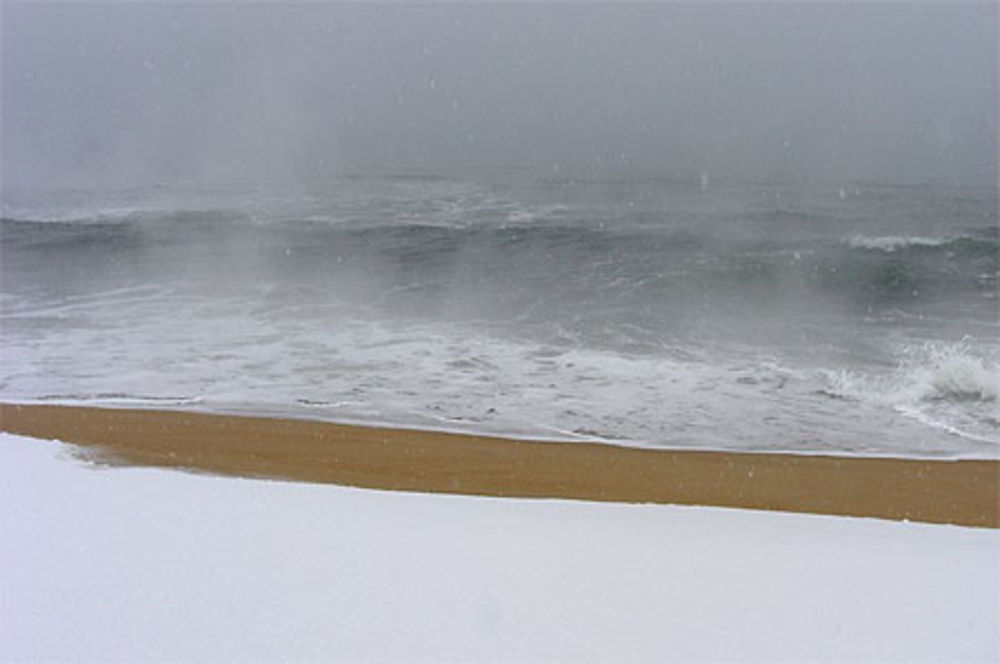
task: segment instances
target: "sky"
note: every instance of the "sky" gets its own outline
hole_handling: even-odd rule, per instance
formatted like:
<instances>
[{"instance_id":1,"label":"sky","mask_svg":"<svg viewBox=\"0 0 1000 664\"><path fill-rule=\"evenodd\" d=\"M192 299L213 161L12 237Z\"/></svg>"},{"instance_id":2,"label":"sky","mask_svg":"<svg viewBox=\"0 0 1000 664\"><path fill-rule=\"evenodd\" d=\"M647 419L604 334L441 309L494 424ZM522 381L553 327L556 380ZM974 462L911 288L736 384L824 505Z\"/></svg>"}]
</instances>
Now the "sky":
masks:
<instances>
[{"instance_id":1,"label":"sky","mask_svg":"<svg viewBox=\"0 0 1000 664\"><path fill-rule=\"evenodd\" d=\"M715 179L996 183L998 151L998 8L995 3L707 4L298 4L6 3L2 7L2 174L4 187L117 186L196 181L273 181L312 180L358 173L415 173L470 177L511 173L574 178L696 178L704 171Z\"/></svg>"}]
</instances>

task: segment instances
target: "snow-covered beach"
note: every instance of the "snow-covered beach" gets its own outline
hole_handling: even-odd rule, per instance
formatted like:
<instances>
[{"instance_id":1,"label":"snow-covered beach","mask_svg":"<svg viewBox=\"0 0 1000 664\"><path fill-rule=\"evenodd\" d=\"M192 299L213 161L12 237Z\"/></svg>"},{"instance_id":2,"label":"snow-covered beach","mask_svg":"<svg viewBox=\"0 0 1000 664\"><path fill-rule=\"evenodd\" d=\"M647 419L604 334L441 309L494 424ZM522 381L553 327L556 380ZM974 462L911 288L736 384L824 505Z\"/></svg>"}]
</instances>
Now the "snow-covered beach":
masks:
<instances>
[{"instance_id":1,"label":"snow-covered beach","mask_svg":"<svg viewBox=\"0 0 1000 664\"><path fill-rule=\"evenodd\" d=\"M253 660L406 661L995 661L1000 653L1000 532L995 530L847 518L703 508L423 495L282 482L209 477L158 469L89 467L62 445L0 434L1 566L0 660L11 661L249 661Z\"/></svg>"}]
</instances>

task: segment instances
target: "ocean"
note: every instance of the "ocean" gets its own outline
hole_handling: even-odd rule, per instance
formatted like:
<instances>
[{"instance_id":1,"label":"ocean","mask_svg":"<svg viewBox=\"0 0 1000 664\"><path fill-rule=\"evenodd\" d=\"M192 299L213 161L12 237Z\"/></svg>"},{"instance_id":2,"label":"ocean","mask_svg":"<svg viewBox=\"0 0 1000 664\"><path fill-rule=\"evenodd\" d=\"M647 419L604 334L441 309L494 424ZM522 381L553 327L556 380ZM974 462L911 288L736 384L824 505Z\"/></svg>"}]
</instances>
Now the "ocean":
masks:
<instances>
[{"instance_id":1,"label":"ocean","mask_svg":"<svg viewBox=\"0 0 1000 664\"><path fill-rule=\"evenodd\" d=\"M641 446L929 457L1000 457L1000 323L998 317L1000 238L997 189L928 184L760 184L647 180L583 180L500 177L476 180L378 174L287 186L175 185L110 191L72 190L5 194L0 225L0 400L253 413L558 440L597 440Z\"/></svg>"}]
</instances>

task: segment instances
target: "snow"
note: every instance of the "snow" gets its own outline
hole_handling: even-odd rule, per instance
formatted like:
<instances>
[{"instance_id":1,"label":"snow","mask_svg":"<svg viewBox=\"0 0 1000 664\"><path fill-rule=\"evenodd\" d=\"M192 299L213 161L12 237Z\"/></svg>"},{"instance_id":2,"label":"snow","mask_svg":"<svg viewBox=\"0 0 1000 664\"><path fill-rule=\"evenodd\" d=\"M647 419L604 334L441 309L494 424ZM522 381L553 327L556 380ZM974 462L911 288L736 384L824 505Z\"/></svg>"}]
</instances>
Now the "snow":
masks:
<instances>
[{"instance_id":1,"label":"snow","mask_svg":"<svg viewBox=\"0 0 1000 664\"><path fill-rule=\"evenodd\" d=\"M65 446L0 433L0 660L329 660L581 660L634 661L757 660L998 661L1000 647L1000 533L992 530L843 518L701 508L420 495L268 481L230 479L138 468L99 469L77 460Z\"/></svg>"}]
</instances>

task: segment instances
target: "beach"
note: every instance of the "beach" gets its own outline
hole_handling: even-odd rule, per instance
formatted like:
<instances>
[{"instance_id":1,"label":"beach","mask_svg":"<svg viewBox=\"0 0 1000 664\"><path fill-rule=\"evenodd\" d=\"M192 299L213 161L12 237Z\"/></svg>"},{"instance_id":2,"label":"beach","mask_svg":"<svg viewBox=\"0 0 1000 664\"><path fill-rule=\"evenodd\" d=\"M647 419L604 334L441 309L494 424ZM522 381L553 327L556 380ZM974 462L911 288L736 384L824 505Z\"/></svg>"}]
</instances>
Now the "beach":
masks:
<instances>
[{"instance_id":1,"label":"beach","mask_svg":"<svg viewBox=\"0 0 1000 664\"><path fill-rule=\"evenodd\" d=\"M0 432L0 591L0 661L527 661L707 661L997 661L999 530L749 510L545 499L512 499L345 488L333 485L235 478L157 468L94 466L62 444Z\"/></svg>"},{"instance_id":2,"label":"beach","mask_svg":"<svg viewBox=\"0 0 1000 664\"><path fill-rule=\"evenodd\" d=\"M940 460L876 457L806 455L635 448L601 443L535 441L431 431L349 425L317 421L159 410L4 404L0 406L0 431L46 439L56 439L76 445L89 460L105 464L174 468L211 474L278 479L380 489L475 495L710 506L865 517L1000 528L1000 461L984 459Z\"/></svg>"},{"instance_id":3,"label":"beach","mask_svg":"<svg viewBox=\"0 0 1000 664\"><path fill-rule=\"evenodd\" d=\"M336 3L10 3L3 4L0 230L0 662L1000 662L1000 221L997 3Z\"/></svg>"}]
</instances>

